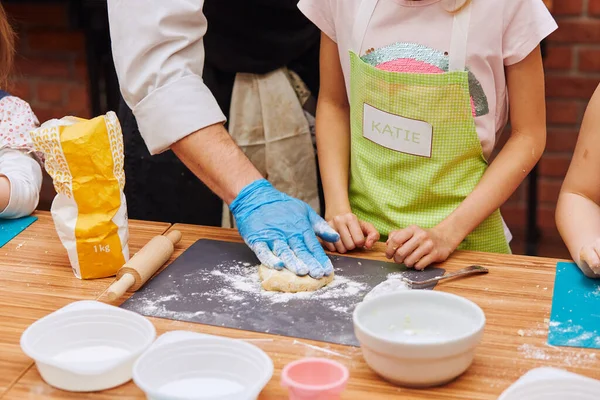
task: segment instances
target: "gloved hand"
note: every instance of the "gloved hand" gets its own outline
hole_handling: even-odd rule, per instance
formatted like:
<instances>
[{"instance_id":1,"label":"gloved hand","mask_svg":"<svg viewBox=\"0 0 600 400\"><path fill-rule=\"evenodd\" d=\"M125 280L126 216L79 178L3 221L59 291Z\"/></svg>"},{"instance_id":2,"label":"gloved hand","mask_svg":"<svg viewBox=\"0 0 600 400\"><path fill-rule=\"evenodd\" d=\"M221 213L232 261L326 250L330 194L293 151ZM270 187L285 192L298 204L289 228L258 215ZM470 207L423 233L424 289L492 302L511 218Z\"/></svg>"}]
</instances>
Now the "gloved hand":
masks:
<instances>
[{"instance_id":1,"label":"gloved hand","mask_svg":"<svg viewBox=\"0 0 600 400\"><path fill-rule=\"evenodd\" d=\"M319 216L312 209L309 205L297 199L291 197L277 190L266 180L262 179L254 182L245 187L231 204L230 209L236 221L240 233L246 243L255 253L261 263L268 267L280 270L286 268L297 275L302 276L309 274L316 279L328 276L333 272L333 265L325 253L315 234L326 242L335 243L340 239L339 235Z\"/></svg>"}]
</instances>

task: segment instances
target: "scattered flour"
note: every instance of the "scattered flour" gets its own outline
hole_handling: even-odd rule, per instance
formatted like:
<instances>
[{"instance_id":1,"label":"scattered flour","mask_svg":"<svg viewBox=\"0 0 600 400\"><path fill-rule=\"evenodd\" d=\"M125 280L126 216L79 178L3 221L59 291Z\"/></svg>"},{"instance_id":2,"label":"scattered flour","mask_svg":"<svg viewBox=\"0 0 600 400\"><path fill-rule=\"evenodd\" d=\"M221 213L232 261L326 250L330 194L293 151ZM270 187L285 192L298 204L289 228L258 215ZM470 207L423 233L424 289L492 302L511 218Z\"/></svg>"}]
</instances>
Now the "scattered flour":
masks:
<instances>
[{"instance_id":1,"label":"scattered flour","mask_svg":"<svg viewBox=\"0 0 600 400\"><path fill-rule=\"evenodd\" d=\"M345 306L341 306L337 307L333 306L332 308L331 306L331 310L337 312L343 313L347 313L350 311L350 307Z\"/></svg>"},{"instance_id":2,"label":"scattered flour","mask_svg":"<svg viewBox=\"0 0 600 400\"><path fill-rule=\"evenodd\" d=\"M193 319L193 317L199 316L205 314L205 311L189 312L175 312L168 309L166 304L171 301L180 301L182 297L178 294L170 294L172 295L167 295L156 298L141 298L141 305L135 310L143 315L153 316L161 318L170 318L178 320L188 320Z\"/></svg>"},{"instance_id":3,"label":"scattered flour","mask_svg":"<svg viewBox=\"0 0 600 400\"><path fill-rule=\"evenodd\" d=\"M517 332L519 336L526 337L544 337L548 335L548 329L542 329L541 324L538 324L538 328L536 329L525 329L527 330L519 329Z\"/></svg>"},{"instance_id":4,"label":"scattered flour","mask_svg":"<svg viewBox=\"0 0 600 400\"><path fill-rule=\"evenodd\" d=\"M585 332L581 326L575 325L571 325L561 328L561 323L544 318L544 325L538 323L538 329L522 330L517 331L520 336L546 336L548 333L548 327L552 327L554 331L561 333L575 333L577 336L569 340L566 344L574 347L558 347L546 344L543 348L529 344L523 344L518 347L518 351L527 359L552 361L562 365L573 367L597 363L596 353L591 353L587 351L576 350L575 347L579 347L586 341L592 339L595 335L590 332ZM595 342L600 345L600 337L596 337Z\"/></svg>"},{"instance_id":5,"label":"scattered flour","mask_svg":"<svg viewBox=\"0 0 600 400\"><path fill-rule=\"evenodd\" d=\"M589 298L590 297L600 297L600 285L597 285L595 290L586 294L585 297Z\"/></svg>"},{"instance_id":6,"label":"scattered flour","mask_svg":"<svg viewBox=\"0 0 600 400\"><path fill-rule=\"evenodd\" d=\"M399 291L410 290L410 288L405 282L400 279L398 275L390 274L387 280L374 287L364 298L365 301L378 297L382 295L393 293Z\"/></svg>"},{"instance_id":7,"label":"scattered flour","mask_svg":"<svg viewBox=\"0 0 600 400\"><path fill-rule=\"evenodd\" d=\"M570 345L575 346L581 343L590 339L594 336L594 334L590 332L584 332L578 336L567 341L567 345Z\"/></svg>"},{"instance_id":8,"label":"scattered flour","mask_svg":"<svg viewBox=\"0 0 600 400\"><path fill-rule=\"evenodd\" d=\"M240 264L218 265L215 270L209 272L212 276L221 278L224 284L222 288L211 295L218 297L225 297L225 301L232 302L241 301L245 299L244 294L254 296L252 297L260 296L261 300L273 303L286 303L291 300L300 299L334 300L354 297L363 291L367 288L366 284L351 280L343 276L337 275L333 281L325 287L314 292L308 292L288 293L264 291L261 286L259 280L258 273L256 268L250 268L248 263ZM332 310L340 312L343 306L334 303ZM229 290L231 286L235 291Z\"/></svg>"},{"instance_id":9,"label":"scattered flour","mask_svg":"<svg viewBox=\"0 0 600 400\"><path fill-rule=\"evenodd\" d=\"M518 351L526 358L529 359L549 361L553 361L562 365L573 367L594 364L597 362L596 354L588 352L580 351L578 352L570 348L560 348L552 346L540 347L529 344L523 344L518 347Z\"/></svg>"},{"instance_id":10,"label":"scattered flour","mask_svg":"<svg viewBox=\"0 0 600 400\"><path fill-rule=\"evenodd\" d=\"M588 340L594 336L592 332L587 332L583 331L583 327L579 325L573 325L571 320L569 320L567 325L563 327L561 323L554 321L550 322L550 325L557 334L567 334L574 333L579 335L569 341L569 345L577 345L584 341Z\"/></svg>"},{"instance_id":11,"label":"scattered flour","mask_svg":"<svg viewBox=\"0 0 600 400\"><path fill-rule=\"evenodd\" d=\"M192 312L172 311L169 303L191 300L208 303L216 303L233 310L242 307L248 306L250 299L282 305L294 300L317 300L333 312L351 314L355 306L362 298L368 288L368 284L355 281L344 276L336 275L334 280L327 286L314 292L287 293L266 291L262 289L259 279L257 268L246 262L234 262L216 265L214 270L196 271L183 276L185 286L197 287L199 282L215 282L212 289L205 292L193 292L186 295L180 293L178 281L173 280L173 294L157 296L153 293L149 293L140 298L141 304L136 307L136 311L144 315L151 315L164 318L188 320L206 313L202 312Z\"/></svg>"},{"instance_id":12,"label":"scattered flour","mask_svg":"<svg viewBox=\"0 0 600 400\"><path fill-rule=\"evenodd\" d=\"M549 360L551 356L547 354L545 349L541 348L528 344L524 344L518 347L519 352L525 356L525 358L539 360Z\"/></svg>"}]
</instances>

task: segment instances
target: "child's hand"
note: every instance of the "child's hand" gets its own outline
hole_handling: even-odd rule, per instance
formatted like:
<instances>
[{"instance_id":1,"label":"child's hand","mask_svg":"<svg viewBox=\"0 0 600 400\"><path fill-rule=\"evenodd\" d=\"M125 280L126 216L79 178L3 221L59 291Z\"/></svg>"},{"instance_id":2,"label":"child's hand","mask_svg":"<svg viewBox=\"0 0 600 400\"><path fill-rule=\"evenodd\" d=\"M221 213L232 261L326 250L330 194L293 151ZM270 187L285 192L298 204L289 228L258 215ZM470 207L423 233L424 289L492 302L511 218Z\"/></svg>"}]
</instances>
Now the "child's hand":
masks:
<instances>
[{"instance_id":1,"label":"child's hand","mask_svg":"<svg viewBox=\"0 0 600 400\"><path fill-rule=\"evenodd\" d=\"M582 268L581 264L580 267L586 276L597 278L600 273L600 237L593 242L589 244L582 247L580 251L580 264L585 263L588 268ZM589 268L589 270L585 270Z\"/></svg>"},{"instance_id":2,"label":"child's hand","mask_svg":"<svg viewBox=\"0 0 600 400\"><path fill-rule=\"evenodd\" d=\"M381 235L372 224L364 221L360 221L353 213L346 213L335 216L328 221L329 225L338 232L340 236L340 240L334 244L329 243L325 243L326 248L331 251L336 251L342 254L355 249L364 247L370 250L379 239Z\"/></svg>"},{"instance_id":3,"label":"child's hand","mask_svg":"<svg viewBox=\"0 0 600 400\"><path fill-rule=\"evenodd\" d=\"M421 228L417 226L411 226L404 229L391 232L387 242L386 256L389 260L393 258L396 263L403 263L408 267L413 267L418 270L422 270L433 263L445 261L458 245L456 245L445 235L435 228L427 230Z\"/></svg>"}]
</instances>

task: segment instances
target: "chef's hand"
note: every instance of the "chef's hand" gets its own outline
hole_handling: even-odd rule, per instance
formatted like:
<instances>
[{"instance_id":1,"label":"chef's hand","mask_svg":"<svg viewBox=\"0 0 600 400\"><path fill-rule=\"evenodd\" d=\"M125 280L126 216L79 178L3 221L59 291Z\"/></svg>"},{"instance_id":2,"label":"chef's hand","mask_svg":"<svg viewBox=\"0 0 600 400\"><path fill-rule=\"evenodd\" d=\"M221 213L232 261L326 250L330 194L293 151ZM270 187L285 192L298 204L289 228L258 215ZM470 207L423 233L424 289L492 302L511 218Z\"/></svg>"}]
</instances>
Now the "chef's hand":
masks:
<instances>
[{"instance_id":1,"label":"chef's hand","mask_svg":"<svg viewBox=\"0 0 600 400\"><path fill-rule=\"evenodd\" d=\"M418 270L422 270L431 264L445 261L449 256L458 246L460 242L455 244L451 237L445 234L435 228L426 230L416 226L411 226L404 229L391 232L386 243L387 247L386 252L386 256L389 260L393 258L396 263L403 263L408 267L413 267Z\"/></svg>"},{"instance_id":2,"label":"chef's hand","mask_svg":"<svg viewBox=\"0 0 600 400\"><path fill-rule=\"evenodd\" d=\"M343 254L356 248L363 248L371 249L375 243L379 240L380 234L372 224L358 219L353 213L342 213L328 220L329 225L338 232L340 236L340 240L334 243L324 243L328 250L332 251L336 251Z\"/></svg>"},{"instance_id":3,"label":"chef's hand","mask_svg":"<svg viewBox=\"0 0 600 400\"><path fill-rule=\"evenodd\" d=\"M302 276L309 274L316 279L328 276L333 272L333 265L326 255L315 234L326 242L335 242L339 240L339 235L319 216L312 209L309 205L297 199L291 197L277 190L266 180L262 179L254 182L245 187L231 204L230 209L234 216L240 233L246 243L255 253L261 263L268 267L280 270L286 268L297 275Z\"/></svg>"},{"instance_id":4,"label":"chef's hand","mask_svg":"<svg viewBox=\"0 0 600 400\"><path fill-rule=\"evenodd\" d=\"M600 237L591 243L583 246L580 251L580 262L578 263L580 268L585 275L592 278L600 278Z\"/></svg>"}]
</instances>

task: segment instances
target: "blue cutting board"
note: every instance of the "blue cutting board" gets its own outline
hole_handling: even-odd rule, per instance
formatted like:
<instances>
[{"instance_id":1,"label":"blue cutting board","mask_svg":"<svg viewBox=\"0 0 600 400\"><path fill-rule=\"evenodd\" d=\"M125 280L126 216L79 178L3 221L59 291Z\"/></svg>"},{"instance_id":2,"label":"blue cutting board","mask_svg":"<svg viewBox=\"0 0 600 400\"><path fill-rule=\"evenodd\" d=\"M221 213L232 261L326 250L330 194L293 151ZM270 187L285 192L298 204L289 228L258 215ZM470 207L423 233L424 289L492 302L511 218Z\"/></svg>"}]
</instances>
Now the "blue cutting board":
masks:
<instances>
[{"instance_id":1,"label":"blue cutting board","mask_svg":"<svg viewBox=\"0 0 600 400\"><path fill-rule=\"evenodd\" d=\"M574 263L558 263L557 265L548 340L549 345L600 349L600 280L586 277Z\"/></svg>"},{"instance_id":2,"label":"blue cutting board","mask_svg":"<svg viewBox=\"0 0 600 400\"><path fill-rule=\"evenodd\" d=\"M33 223L38 219L37 217L29 216L23 218L11 220L5 219L0 219L0 249Z\"/></svg>"}]
</instances>

